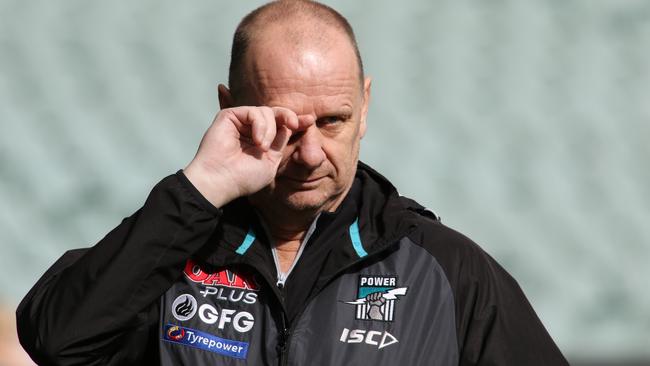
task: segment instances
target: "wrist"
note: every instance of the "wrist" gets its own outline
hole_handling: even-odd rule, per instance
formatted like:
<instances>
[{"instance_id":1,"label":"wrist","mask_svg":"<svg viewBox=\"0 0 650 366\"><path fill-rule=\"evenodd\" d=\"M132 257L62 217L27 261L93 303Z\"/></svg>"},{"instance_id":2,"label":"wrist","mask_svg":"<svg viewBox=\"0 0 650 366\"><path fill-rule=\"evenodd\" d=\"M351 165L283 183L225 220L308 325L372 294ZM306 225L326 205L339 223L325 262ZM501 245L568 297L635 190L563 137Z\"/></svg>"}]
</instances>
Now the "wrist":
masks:
<instances>
[{"instance_id":1,"label":"wrist","mask_svg":"<svg viewBox=\"0 0 650 366\"><path fill-rule=\"evenodd\" d=\"M207 169L203 168L200 163L193 161L182 171L190 182L203 196L207 200L215 207L220 208L238 197L239 197L237 190L233 191L232 188L234 184L228 181L218 174L213 173L209 173Z\"/></svg>"}]
</instances>

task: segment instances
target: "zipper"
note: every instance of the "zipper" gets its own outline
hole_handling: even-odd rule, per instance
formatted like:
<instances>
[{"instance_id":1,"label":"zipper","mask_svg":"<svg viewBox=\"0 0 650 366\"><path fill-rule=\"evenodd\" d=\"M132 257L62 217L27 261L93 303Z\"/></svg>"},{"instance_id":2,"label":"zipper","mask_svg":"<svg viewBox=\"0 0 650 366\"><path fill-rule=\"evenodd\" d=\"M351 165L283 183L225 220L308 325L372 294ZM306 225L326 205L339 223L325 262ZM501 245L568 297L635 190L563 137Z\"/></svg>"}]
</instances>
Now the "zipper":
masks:
<instances>
[{"instance_id":1,"label":"zipper","mask_svg":"<svg viewBox=\"0 0 650 366\"><path fill-rule=\"evenodd\" d=\"M278 340L276 346L276 350L279 356L279 365L286 364L287 360L283 360L287 354L286 352L290 331L284 301L284 293L283 295L284 282L279 281L275 283L271 280L272 276L268 276L264 272L259 270L259 266L248 264L248 266L262 278L273 294L278 303L279 307L280 328L278 333Z\"/></svg>"},{"instance_id":2,"label":"zipper","mask_svg":"<svg viewBox=\"0 0 650 366\"><path fill-rule=\"evenodd\" d=\"M267 287L271 288L279 305L279 312L280 328L278 331L278 338L276 346L276 350L278 354L278 365L286 365L288 361L288 354L287 350L291 331L288 321L284 300L284 281L277 281L274 287L267 276L261 275L267 283Z\"/></svg>"},{"instance_id":3,"label":"zipper","mask_svg":"<svg viewBox=\"0 0 650 366\"><path fill-rule=\"evenodd\" d=\"M283 311L281 315L281 328L279 332L279 338L277 346L276 346L279 357L279 365L286 365L288 362L288 347L290 339L290 335L291 333L289 328L287 324L286 314L287 313Z\"/></svg>"},{"instance_id":4,"label":"zipper","mask_svg":"<svg viewBox=\"0 0 650 366\"><path fill-rule=\"evenodd\" d=\"M281 324L281 328L279 332L278 342L276 346L276 350L279 356L278 359L279 365L286 365L288 362L288 346L290 341L291 331L284 305L284 290L285 283L301 256L316 227L320 213L312 222L301 242L298 252L288 271L284 272L281 271L279 259L275 247L271 245L272 254L277 273L275 292L281 304L281 312L280 316ZM270 231L261 217L258 214L258 219L269 241L271 237ZM271 283L267 278L267 282Z\"/></svg>"},{"instance_id":5,"label":"zipper","mask_svg":"<svg viewBox=\"0 0 650 366\"><path fill-rule=\"evenodd\" d=\"M312 222L309 228L302 239L297 253L289 269L285 273L281 269L280 262L277 251L274 245L271 245L271 249L274 262L276 267L277 279L276 285L280 288L284 285L289 276L298 262L305 248L316 228L317 224L320 214L312 221ZM271 238L270 232L268 228L260 216L259 221L261 225L265 231L267 238Z\"/></svg>"}]
</instances>

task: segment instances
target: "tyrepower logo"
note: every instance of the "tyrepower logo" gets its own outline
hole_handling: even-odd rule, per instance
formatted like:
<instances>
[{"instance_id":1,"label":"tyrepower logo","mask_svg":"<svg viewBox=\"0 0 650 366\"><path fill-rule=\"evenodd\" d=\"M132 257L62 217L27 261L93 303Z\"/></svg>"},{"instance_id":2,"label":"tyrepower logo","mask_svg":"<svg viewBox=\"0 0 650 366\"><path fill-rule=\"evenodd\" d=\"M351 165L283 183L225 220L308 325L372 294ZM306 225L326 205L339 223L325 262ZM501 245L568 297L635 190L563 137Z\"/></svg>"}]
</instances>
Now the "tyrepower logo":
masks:
<instances>
[{"instance_id":1,"label":"tyrepower logo","mask_svg":"<svg viewBox=\"0 0 650 366\"><path fill-rule=\"evenodd\" d=\"M398 343L397 339L387 331L382 332L373 330L353 329L344 328L339 340L344 343L353 344L365 344L376 347L380 349L384 348L393 344Z\"/></svg>"},{"instance_id":2,"label":"tyrepower logo","mask_svg":"<svg viewBox=\"0 0 650 366\"><path fill-rule=\"evenodd\" d=\"M168 326L166 334L167 339L174 341L178 341L182 340L185 336L185 330L182 328L178 326Z\"/></svg>"},{"instance_id":3,"label":"tyrepower logo","mask_svg":"<svg viewBox=\"0 0 650 366\"><path fill-rule=\"evenodd\" d=\"M164 328L164 336L163 340L185 346L196 348L230 357L241 359L246 359L249 343L247 342L232 340L223 338L195 329L169 324Z\"/></svg>"},{"instance_id":4,"label":"tyrepower logo","mask_svg":"<svg viewBox=\"0 0 650 366\"><path fill-rule=\"evenodd\" d=\"M252 276L247 276L225 269L214 272L206 272L197 264L191 260L187 260L184 272L185 276L190 280L195 283L203 285L203 290L199 291L204 297L213 296L216 300L236 303L241 302L248 304L256 304L259 288L258 284L254 280Z\"/></svg>"}]
</instances>

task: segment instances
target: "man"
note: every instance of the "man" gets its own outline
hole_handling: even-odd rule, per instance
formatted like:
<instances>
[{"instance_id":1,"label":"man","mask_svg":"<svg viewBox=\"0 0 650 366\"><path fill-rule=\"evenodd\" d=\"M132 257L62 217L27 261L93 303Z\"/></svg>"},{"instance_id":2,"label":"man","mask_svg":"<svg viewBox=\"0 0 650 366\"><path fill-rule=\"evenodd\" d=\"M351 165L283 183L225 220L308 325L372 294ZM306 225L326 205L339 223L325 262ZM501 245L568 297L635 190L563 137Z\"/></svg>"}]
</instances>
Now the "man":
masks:
<instances>
[{"instance_id":1,"label":"man","mask_svg":"<svg viewBox=\"0 0 650 366\"><path fill-rule=\"evenodd\" d=\"M204 136L195 157L183 171L162 180L151 193L144 206L92 248L67 252L38 282L17 310L21 343L38 363L48 364L155 364L348 365L566 365L565 361L512 278L487 255L465 237L443 226L435 216L413 201L399 196L388 180L358 161L360 141L365 133L371 81L365 77L352 30L340 14L320 4L301 1L274 2L251 13L240 23L234 37L229 87L219 85L220 111Z\"/></svg>"}]
</instances>

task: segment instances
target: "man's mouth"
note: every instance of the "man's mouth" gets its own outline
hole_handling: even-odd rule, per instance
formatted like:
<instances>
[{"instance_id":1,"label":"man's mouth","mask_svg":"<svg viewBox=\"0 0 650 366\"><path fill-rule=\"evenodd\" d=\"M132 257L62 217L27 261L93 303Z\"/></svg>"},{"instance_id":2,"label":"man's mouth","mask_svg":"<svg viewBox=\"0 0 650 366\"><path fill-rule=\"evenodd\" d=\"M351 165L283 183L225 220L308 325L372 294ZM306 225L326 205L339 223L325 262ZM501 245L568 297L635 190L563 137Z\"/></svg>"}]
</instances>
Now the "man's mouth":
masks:
<instances>
[{"instance_id":1,"label":"man's mouth","mask_svg":"<svg viewBox=\"0 0 650 366\"><path fill-rule=\"evenodd\" d=\"M325 176L317 177L310 177L300 178L285 176L281 176L281 178L290 183L296 185L309 186L318 184L322 180L326 177Z\"/></svg>"}]
</instances>

